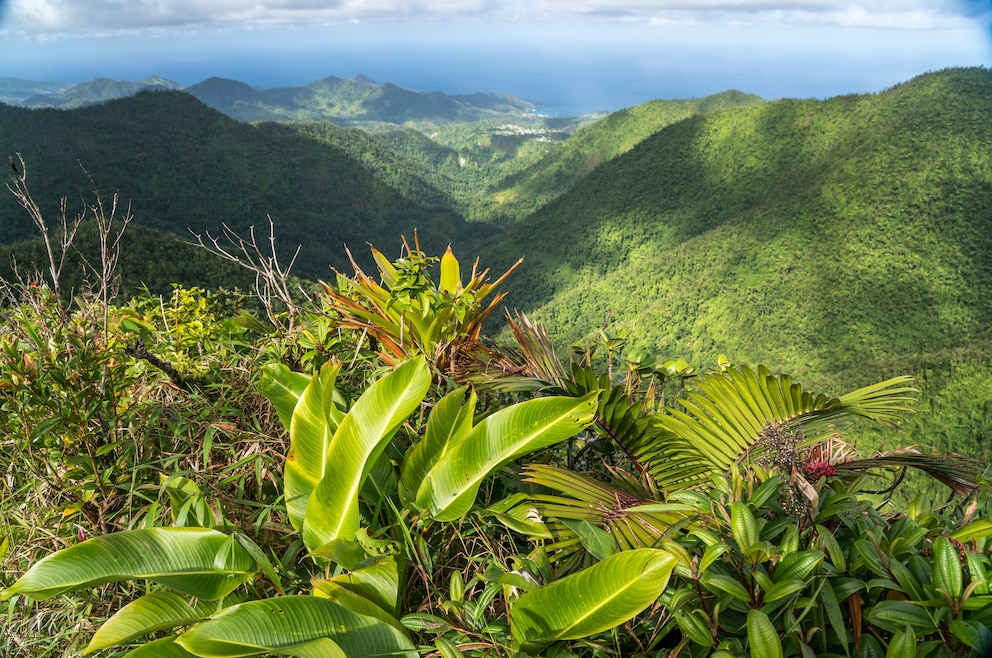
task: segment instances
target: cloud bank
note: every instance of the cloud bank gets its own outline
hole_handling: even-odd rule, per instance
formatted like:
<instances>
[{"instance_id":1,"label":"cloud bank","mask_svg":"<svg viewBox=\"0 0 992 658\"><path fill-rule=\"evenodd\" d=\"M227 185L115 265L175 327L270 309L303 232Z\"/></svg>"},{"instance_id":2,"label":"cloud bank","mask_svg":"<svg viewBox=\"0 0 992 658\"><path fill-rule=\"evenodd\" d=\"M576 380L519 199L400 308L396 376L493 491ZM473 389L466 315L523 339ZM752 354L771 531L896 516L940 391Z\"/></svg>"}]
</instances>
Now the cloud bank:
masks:
<instances>
[{"instance_id":1,"label":"cloud bank","mask_svg":"<svg viewBox=\"0 0 992 658\"><path fill-rule=\"evenodd\" d=\"M988 26L992 18L992 8L986 0L787 0L783 1L765 0L9 0L1 17L4 29L28 32L127 31L198 26L296 25L361 21L497 21L501 22L583 20L650 23L664 25L826 26L921 30L974 28L977 22Z\"/></svg>"}]
</instances>

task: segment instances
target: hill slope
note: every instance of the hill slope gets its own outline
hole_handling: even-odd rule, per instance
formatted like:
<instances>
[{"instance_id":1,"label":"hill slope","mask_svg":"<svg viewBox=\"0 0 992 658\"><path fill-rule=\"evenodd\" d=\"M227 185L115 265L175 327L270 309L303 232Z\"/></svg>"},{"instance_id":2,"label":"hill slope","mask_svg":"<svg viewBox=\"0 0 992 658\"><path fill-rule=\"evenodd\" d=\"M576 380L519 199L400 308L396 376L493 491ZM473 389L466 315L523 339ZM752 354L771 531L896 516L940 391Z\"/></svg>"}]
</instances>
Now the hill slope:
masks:
<instances>
[{"instance_id":1,"label":"hill slope","mask_svg":"<svg viewBox=\"0 0 992 658\"><path fill-rule=\"evenodd\" d=\"M517 276L511 303L549 323L558 335L575 341L611 316L611 327L669 355L710 360L718 351L816 378L861 368L864 363L949 350L988 339L992 316L992 71L970 68L926 75L877 95L840 97L824 101L780 101L688 119L656 133L622 156L599 167L573 191L526 220L508 228L497 249L505 262L522 254L528 261Z\"/></svg>"},{"instance_id":2,"label":"hill slope","mask_svg":"<svg viewBox=\"0 0 992 658\"><path fill-rule=\"evenodd\" d=\"M298 244L302 246L296 272L301 275L327 277L327 264L346 267L344 243L357 248L369 241L388 246L398 245L402 234L412 235L415 228L424 226L424 243L436 249L465 238L468 229L458 216L445 210L428 210L405 199L364 170L340 149L297 136L273 134L233 120L181 92L154 92L71 111L25 109L0 105L0 144L5 154L23 153L28 165L29 185L50 218L56 215L59 197L68 196L70 213L81 206L78 200L92 197L89 183L78 165L82 163L107 195L117 190L123 201L132 200L136 221L147 227L188 237L187 229L217 231L223 222L242 232L251 225L266 226L267 214L275 221L286 259ZM10 194L0 195L0 242L13 242L35 236L29 220Z\"/></svg>"},{"instance_id":3,"label":"hill slope","mask_svg":"<svg viewBox=\"0 0 992 658\"><path fill-rule=\"evenodd\" d=\"M629 150L642 140L666 126L694 115L705 114L734 107L759 104L764 102L760 97L735 91L726 91L699 99L677 100L655 100L610 114L596 122L580 128L569 139L550 151L539 161L503 180L489 191L483 203L486 208L485 214L503 221L511 221L523 218L566 192L601 164Z\"/></svg>"}]
</instances>

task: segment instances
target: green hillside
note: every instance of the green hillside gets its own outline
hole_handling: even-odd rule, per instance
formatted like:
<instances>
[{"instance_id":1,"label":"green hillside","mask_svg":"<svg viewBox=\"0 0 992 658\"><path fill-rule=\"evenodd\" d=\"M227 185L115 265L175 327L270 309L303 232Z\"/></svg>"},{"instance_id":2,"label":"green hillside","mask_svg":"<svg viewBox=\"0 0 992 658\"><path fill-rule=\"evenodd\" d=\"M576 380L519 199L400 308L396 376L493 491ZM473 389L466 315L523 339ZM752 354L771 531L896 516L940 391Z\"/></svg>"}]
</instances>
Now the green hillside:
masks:
<instances>
[{"instance_id":1,"label":"green hillside","mask_svg":"<svg viewBox=\"0 0 992 658\"><path fill-rule=\"evenodd\" d=\"M943 381L931 395L987 372L992 301L992 71L973 68L928 74L876 95L845 96L823 101L786 100L690 118L656 133L622 156L600 166L569 194L509 229L494 248L505 262L522 254L528 259L516 278L511 304L549 324L554 334L572 341L587 337L609 317L609 329L665 356L710 362L720 352L735 360L768 364L820 385L857 384L909 368ZM979 396L972 411L992 437L988 406ZM992 395L987 373L974 390Z\"/></svg>"},{"instance_id":2,"label":"green hillside","mask_svg":"<svg viewBox=\"0 0 992 658\"><path fill-rule=\"evenodd\" d=\"M577 130L573 136L557 148L547 152L541 160L492 186L482 203L485 208L481 213L504 221L521 219L566 192L601 164L629 150L645 138L666 126L694 115L708 113L733 107L754 105L764 102L760 97L736 91L727 91L700 99L676 100L655 100L610 114L598 121Z\"/></svg>"},{"instance_id":3,"label":"green hillside","mask_svg":"<svg viewBox=\"0 0 992 658\"><path fill-rule=\"evenodd\" d=\"M23 99L18 103L28 107L57 107L63 109L72 109L132 95L144 90L157 91L169 90L173 91L183 89L181 84L156 76L152 76L135 82L127 81L118 81L105 78L99 78L48 93L43 92Z\"/></svg>"},{"instance_id":4,"label":"green hillside","mask_svg":"<svg viewBox=\"0 0 992 658\"><path fill-rule=\"evenodd\" d=\"M295 272L310 277L327 277L327 266L348 267L343 245L353 246L362 257L366 241L398 246L401 236L422 228L426 245L435 250L467 238L470 231L479 232L450 211L426 209L409 201L370 174L339 148L291 134L278 134L238 122L206 106L184 92L154 92L76 110L32 110L0 105L0 140L4 154L22 153L28 165L28 184L50 218L57 214L59 197L68 197L70 213L81 207L81 199L92 197L89 183L78 164L83 164L107 196L118 190L121 200L131 202L136 224L189 238L188 230L217 232L224 223L243 233L252 225L267 228L267 215L276 222L283 255L288 260L297 245L302 245ZM0 241L8 243L34 237L34 228L10 194L0 195Z\"/></svg>"}]
</instances>

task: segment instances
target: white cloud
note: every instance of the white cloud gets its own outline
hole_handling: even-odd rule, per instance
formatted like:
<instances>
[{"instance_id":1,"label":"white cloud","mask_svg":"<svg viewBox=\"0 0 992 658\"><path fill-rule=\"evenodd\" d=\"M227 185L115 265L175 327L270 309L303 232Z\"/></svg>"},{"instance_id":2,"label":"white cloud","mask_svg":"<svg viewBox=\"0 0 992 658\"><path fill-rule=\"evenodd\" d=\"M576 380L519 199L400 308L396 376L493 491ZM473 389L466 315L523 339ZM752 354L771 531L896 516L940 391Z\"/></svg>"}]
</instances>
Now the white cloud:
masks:
<instances>
[{"instance_id":1,"label":"white cloud","mask_svg":"<svg viewBox=\"0 0 992 658\"><path fill-rule=\"evenodd\" d=\"M587 19L691 25L802 25L910 29L949 29L973 27L977 21L987 25L992 13L986 0L705 0L9 0L4 28L32 32L57 31L126 30L161 27L213 24L290 24L391 19L395 20L470 19L513 21Z\"/></svg>"}]
</instances>

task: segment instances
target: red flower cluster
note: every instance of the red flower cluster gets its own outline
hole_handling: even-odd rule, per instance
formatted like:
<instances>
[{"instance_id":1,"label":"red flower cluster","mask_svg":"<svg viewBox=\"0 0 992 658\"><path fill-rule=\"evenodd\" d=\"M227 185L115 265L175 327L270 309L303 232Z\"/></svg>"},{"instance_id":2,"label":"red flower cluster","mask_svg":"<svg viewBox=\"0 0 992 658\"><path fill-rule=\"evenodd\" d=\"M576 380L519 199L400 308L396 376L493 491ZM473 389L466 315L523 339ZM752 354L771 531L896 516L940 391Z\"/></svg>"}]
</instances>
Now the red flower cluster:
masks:
<instances>
[{"instance_id":1,"label":"red flower cluster","mask_svg":"<svg viewBox=\"0 0 992 658\"><path fill-rule=\"evenodd\" d=\"M958 552L960 562L963 566L967 564L967 553L973 552L970 546L952 537L948 537L948 539L953 548Z\"/></svg>"},{"instance_id":2,"label":"red flower cluster","mask_svg":"<svg viewBox=\"0 0 992 658\"><path fill-rule=\"evenodd\" d=\"M818 479L822 477L829 477L835 475L836 469L827 462L819 461L821 462L813 462L805 465L803 468L804 475L809 479Z\"/></svg>"}]
</instances>

